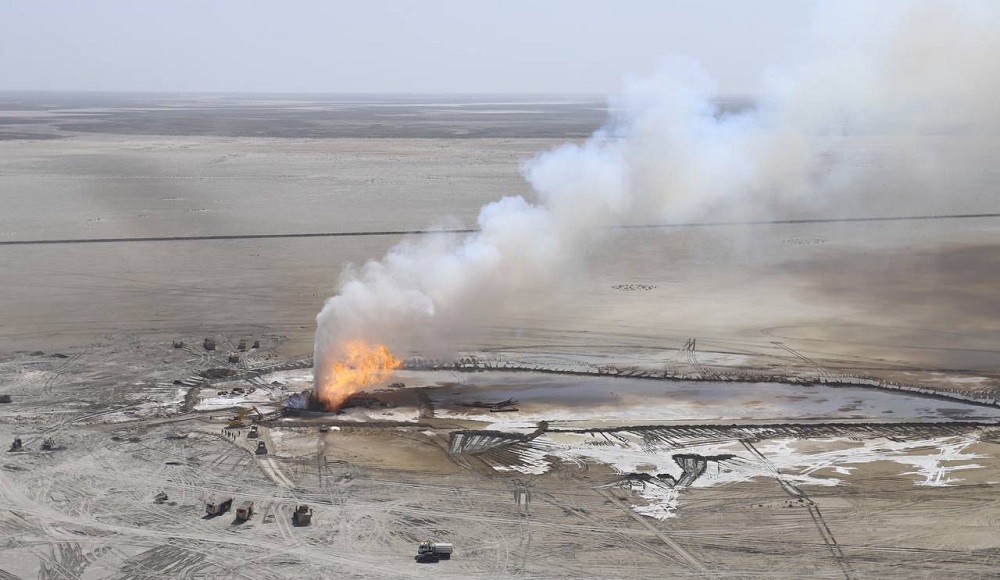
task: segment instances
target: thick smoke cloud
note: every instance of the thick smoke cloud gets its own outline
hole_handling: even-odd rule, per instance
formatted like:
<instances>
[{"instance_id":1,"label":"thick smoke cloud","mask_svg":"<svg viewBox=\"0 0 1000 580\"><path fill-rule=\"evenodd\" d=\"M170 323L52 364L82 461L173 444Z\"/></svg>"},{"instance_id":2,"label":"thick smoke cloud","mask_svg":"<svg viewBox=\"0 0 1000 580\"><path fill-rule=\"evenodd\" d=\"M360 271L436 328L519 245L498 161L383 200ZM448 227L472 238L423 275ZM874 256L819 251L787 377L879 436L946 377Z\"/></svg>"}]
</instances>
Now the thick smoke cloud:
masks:
<instances>
[{"instance_id":1,"label":"thick smoke cloud","mask_svg":"<svg viewBox=\"0 0 1000 580\"><path fill-rule=\"evenodd\" d=\"M473 311L501 307L524 282L556 278L578 269L589 251L615 233L614 225L777 218L823 210L849 214L867 210L920 211L922 201L952 203L961 192L940 190L941 166L950 163L981 163L995 158L995 146L964 157L948 153L993 140L1000 125L1000 49L997 13L992 4L924 4L879 6L879 12L820 14L810 37L818 39L817 46L799 49L806 61L782 74L771 72L753 106L728 106L719 98L713 79L694 62L678 59L667 62L657 75L627 79L622 92L611 100L608 123L585 142L561 146L524 163L523 174L534 190L534 198L507 197L481 208L477 232L465 235L435 235L405 240L383 258L343 272L339 294L329 299L319 315L315 349L318 379L346 340L360 339L385 344L405 355L414 345L475 322ZM845 150L836 145L845 138L894 141L911 160L913 188L902 188L904 199L886 199L880 181L871 177L865 147ZM844 22L865 22L868 35Z\"/></svg>"}]
</instances>

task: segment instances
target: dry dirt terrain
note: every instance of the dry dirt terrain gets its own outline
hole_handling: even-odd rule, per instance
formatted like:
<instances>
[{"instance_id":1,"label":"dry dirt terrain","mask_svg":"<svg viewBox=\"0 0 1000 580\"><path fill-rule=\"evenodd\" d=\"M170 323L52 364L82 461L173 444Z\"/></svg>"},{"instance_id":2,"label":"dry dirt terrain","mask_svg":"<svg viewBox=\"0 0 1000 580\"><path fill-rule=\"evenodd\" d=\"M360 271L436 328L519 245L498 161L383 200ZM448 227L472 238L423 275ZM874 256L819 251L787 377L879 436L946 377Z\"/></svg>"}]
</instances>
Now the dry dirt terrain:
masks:
<instances>
[{"instance_id":1,"label":"dry dirt terrain","mask_svg":"<svg viewBox=\"0 0 1000 580\"><path fill-rule=\"evenodd\" d=\"M522 290L513 306L426 352L408 352L406 367L368 403L339 414L281 413L288 396L311 387L313 321L345 264L379 257L406 232L438 226L472 228L478 207L504 195L529 193L518 167L530 155L591 132L603 118L603 104L586 99L444 100L203 99L9 94L0 97L0 392L0 443L21 439L22 449L0 455L0 578L540 578L763 577L800 578L995 577L1000 557L1000 426L999 221L991 217L865 222L796 223L624 230L586 260L580 277ZM1000 174L953 172L947 203L895 208L870 205L811 217L986 214ZM887 188L915 186L890 179L900 168L891 142L859 138L850 151L875 152ZM454 543L454 558L437 564L415 564L416 545L425 539ZM232 512L206 518L205 502L225 495L235 499ZM311 526L292 526L292 509L302 503L313 509ZM248 499L256 506L250 521L236 521L235 508ZM251 407L241 428L225 428L233 415ZM311 233L336 234L313 237L242 237Z\"/></svg>"}]
</instances>

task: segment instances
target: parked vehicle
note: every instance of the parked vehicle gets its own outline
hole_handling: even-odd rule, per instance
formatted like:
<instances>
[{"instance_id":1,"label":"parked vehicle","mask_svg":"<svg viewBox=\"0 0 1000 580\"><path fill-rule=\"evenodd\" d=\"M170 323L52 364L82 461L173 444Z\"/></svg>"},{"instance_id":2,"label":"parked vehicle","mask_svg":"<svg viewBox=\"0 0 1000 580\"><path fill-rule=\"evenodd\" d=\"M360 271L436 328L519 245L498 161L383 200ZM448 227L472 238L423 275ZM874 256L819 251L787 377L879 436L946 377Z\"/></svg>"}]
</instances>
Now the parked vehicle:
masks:
<instances>
[{"instance_id":1,"label":"parked vehicle","mask_svg":"<svg viewBox=\"0 0 1000 580\"><path fill-rule=\"evenodd\" d=\"M218 516L230 510L233 500L231 497L226 497L208 502L206 506L206 513L210 516Z\"/></svg>"},{"instance_id":2,"label":"parked vehicle","mask_svg":"<svg viewBox=\"0 0 1000 580\"><path fill-rule=\"evenodd\" d=\"M298 526L306 526L310 525L312 512L308 506L303 504L298 506L295 510L292 517L293 525Z\"/></svg>"},{"instance_id":3,"label":"parked vehicle","mask_svg":"<svg viewBox=\"0 0 1000 580\"><path fill-rule=\"evenodd\" d=\"M430 553L434 554L440 558L446 560L450 559L453 552L453 544L449 543L435 542L424 541L418 547L418 556L424 554Z\"/></svg>"},{"instance_id":4,"label":"parked vehicle","mask_svg":"<svg viewBox=\"0 0 1000 580\"><path fill-rule=\"evenodd\" d=\"M242 521L246 521L250 519L253 515L254 511L254 502L249 500L245 501L237 508L236 515L237 520Z\"/></svg>"}]
</instances>

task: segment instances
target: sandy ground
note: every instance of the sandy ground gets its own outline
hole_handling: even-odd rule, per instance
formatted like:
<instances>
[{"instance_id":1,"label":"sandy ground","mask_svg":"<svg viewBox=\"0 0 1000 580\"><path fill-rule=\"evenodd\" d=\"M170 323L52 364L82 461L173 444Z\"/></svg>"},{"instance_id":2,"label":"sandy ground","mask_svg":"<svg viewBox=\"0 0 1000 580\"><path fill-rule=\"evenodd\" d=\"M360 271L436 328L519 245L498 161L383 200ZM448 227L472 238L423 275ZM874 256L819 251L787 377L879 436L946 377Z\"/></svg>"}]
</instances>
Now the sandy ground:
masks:
<instances>
[{"instance_id":1,"label":"sandy ground","mask_svg":"<svg viewBox=\"0 0 1000 580\"><path fill-rule=\"evenodd\" d=\"M264 372L287 362L269 355L278 342L267 338L239 364L227 365L219 354L172 348L169 341L94 344L62 358L26 353L8 356L0 365L3 381L16 396L0 420L0 438L22 437L25 450L4 454L0 472L0 523L7 536L1 568L12 577L74 578L193 577L311 578L648 577L652 569L686 576L795 577L894 577L904 563L931 578L962 570L974 577L991 575L997 551L995 486L999 484L997 429L986 425L999 410L974 407L976 424L947 411L959 403L923 398L909 405L901 394L894 422L860 415L846 422L841 415L856 395L834 387L810 387L832 403L820 408L802 405L801 416L773 421L736 421L720 406L715 421L688 422L650 408L648 399L619 406L624 419L641 409L644 426L613 426L589 419L589 406L551 406L546 425L530 420L530 398L521 412L463 416L454 398L479 398L484 383L545 384L521 373L491 372L484 378L455 383L454 371L410 373L406 390L426 390L432 410L395 407L388 422L379 409L337 415L290 417L261 422L256 442L245 429L225 431L225 419L251 403L267 412L269 399L295 390L305 371ZM546 375L548 398L558 389L644 393L627 378L605 377L576 386L571 375ZM231 515L203 518L204 502L221 494L255 502L257 514L246 524ZM456 544L455 559L428 568L411 562L416 543L429 538ZM704 410L741 396L692 390L677 383L645 380ZM246 375L191 387L170 380L176 370L229 367ZM291 510L301 502L314 508L313 526L291 527ZM753 385L715 383L715 388L735 392ZM259 440L270 449L266 456L253 454ZM219 395L237 385L253 393ZM55 450L41 450L45 438L53 438ZM219 344L236 343L236 337L216 336ZM153 502L160 491L169 495L165 504ZM790 404L775 397L774 410Z\"/></svg>"},{"instance_id":2,"label":"sandy ground","mask_svg":"<svg viewBox=\"0 0 1000 580\"><path fill-rule=\"evenodd\" d=\"M431 351L405 353L419 362L449 354L476 361L458 369L400 372L408 392L397 406L260 423L268 455L258 456L245 428L232 439L222 428L237 408L255 405L265 414L308 382L307 368L316 315L344 264L381 256L396 236L0 246L0 391L14 400L0 406L0 442L21 437L27 450L0 456L0 576L18 578L303 578L818 577L991 577L998 553L996 392L1000 386L996 219L622 231L588 259L584 275L552 287L525 288L511 308ZM376 112L311 103L300 124L265 122L274 103L241 104L227 121L208 126L188 102L159 117L156 103L142 104L143 116L105 103L56 103L46 109L19 108L8 99L0 109L0 242L49 239L423 229L429 225L470 226L481 203L528 190L517 169L525 157L594 128L589 108L539 109L544 122L529 131L525 103L437 113L408 104L379 139L361 138ZM204 520L204 501L220 494L257 502L257 516L239 525L231 515ZM454 542L454 560L425 566L412 563L417 542L427 538ZM519 400L516 414L471 410L457 403L512 397ZM987 406L870 388L882 385L914 387L975 400ZM990 211L988 196L962 196L950 213ZM955 190L996 187L992 175L954 176ZM291 509L301 502L314 507L313 526L291 527ZM262 342L233 365L226 360L243 336ZM238 374L206 385L198 372L229 367ZM217 352L200 348L206 335L217 338ZM94 124L85 112L112 115ZM40 449L52 437L57 450Z\"/></svg>"}]
</instances>

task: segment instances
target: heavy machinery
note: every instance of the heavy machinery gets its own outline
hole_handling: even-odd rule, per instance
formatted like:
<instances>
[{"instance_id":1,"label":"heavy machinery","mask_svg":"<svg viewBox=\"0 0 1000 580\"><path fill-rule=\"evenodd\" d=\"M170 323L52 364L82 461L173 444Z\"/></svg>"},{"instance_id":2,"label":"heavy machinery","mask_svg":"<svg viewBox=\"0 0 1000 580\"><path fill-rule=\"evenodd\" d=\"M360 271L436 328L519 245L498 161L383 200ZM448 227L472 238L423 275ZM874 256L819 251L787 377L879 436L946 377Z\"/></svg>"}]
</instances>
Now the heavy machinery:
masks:
<instances>
[{"instance_id":1,"label":"heavy machinery","mask_svg":"<svg viewBox=\"0 0 1000 580\"><path fill-rule=\"evenodd\" d=\"M246 339L241 339L238 344L237 349L240 351L246 351L247 349L247 343Z\"/></svg>"},{"instance_id":2,"label":"heavy machinery","mask_svg":"<svg viewBox=\"0 0 1000 580\"><path fill-rule=\"evenodd\" d=\"M423 541L418 547L418 553L416 557L417 561L423 563L419 557L430 554L439 559L450 560L453 552L453 544L449 543Z\"/></svg>"},{"instance_id":3,"label":"heavy machinery","mask_svg":"<svg viewBox=\"0 0 1000 580\"><path fill-rule=\"evenodd\" d=\"M240 410L232 419L227 420L227 428L242 428L244 425L244 418L252 411L257 414L257 420L263 420L264 418L261 412L254 406L250 407L252 408Z\"/></svg>"},{"instance_id":4,"label":"heavy machinery","mask_svg":"<svg viewBox=\"0 0 1000 580\"><path fill-rule=\"evenodd\" d=\"M214 339L209 338L205 338L203 344L203 348L207 351L213 351L217 348Z\"/></svg>"},{"instance_id":5,"label":"heavy machinery","mask_svg":"<svg viewBox=\"0 0 1000 580\"><path fill-rule=\"evenodd\" d=\"M491 402L475 401L471 403L467 403L461 404L464 406L489 409L492 412L509 412L518 411L517 405L518 401L511 398L505 399L507 400L496 402Z\"/></svg>"},{"instance_id":6,"label":"heavy machinery","mask_svg":"<svg viewBox=\"0 0 1000 580\"><path fill-rule=\"evenodd\" d=\"M22 440L19 438L15 438L8 451L9 452L18 452L23 449Z\"/></svg>"},{"instance_id":7,"label":"heavy machinery","mask_svg":"<svg viewBox=\"0 0 1000 580\"><path fill-rule=\"evenodd\" d=\"M517 401L509 397L507 400L491 404L489 408L491 412L514 412L518 411L517 405Z\"/></svg>"},{"instance_id":8,"label":"heavy machinery","mask_svg":"<svg viewBox=\"0 0 1000 580\"><path fill-rule=\"evenodd\" d=\"M56 449L56 444L52 438L46 438L41 445L41 450L50 451Z\"/></svg>"},{"instance_id":9,"label":"heavy machinery","mask_svg":"<svg viewBox=\"0 0 1000 580\"><path fill-rule=\"evenodd\" d=\"M208 516L217 516L228 511L231 507L233 501L232 497L226 497L213 500L208 502L206 506L206 512Z\"/></svg>"},{"instance_id":10,"label":"heavy machinery","mask_svg":"<svg viewBox=\"0 0 1000 580\"><path fill-rule=\"evenodd\" d=\"M252 425L247 435L248 440L249 439L256 439L259 437L258 426L256 425Z\"/></svg>"},{"instance_id":11,"label":"heavy machinery","mask_svg":"<svg viewBox=\"0 0 1000 580\"><path fill-rule=\"evenodd\" d=\"M267 455L268 451L266 445L264 441L259 441L256 450L256 454L259 455Z\"/></svg>"},{"instance_id":12,"label":"heavy machinery","mask_svg":"<svg viewBox=\"0 0 1000 580\"><path fill-rule=\"evenodd\" d=\"M298 526L310 526L312 513L310 508L304 504L296 507L292 517L293 525Z\"/></svg>"},{"instance_id":13,"label":"heavy machinery","mask_svg":"<svg viewBox=\"0 0 1000 580\"><path fill-rule=\"evenodd\" d=\"M254 505L253 501L247 500L240 504L236 511L236 517L238 521L245 521L249 520L252 516L254 512Z\"/></svg>"},{"instance_id":14,"label":"heavy machinery","mask_svg":"<svg viewBox=\"0 0 1000 580\"><path fill-rule=\"evenodd\" d=\"M158 504L162 504L167 502L168 500L168 495L164 492L159 492L154 498L154 503Z\"/></svg>"}]
</instances>

